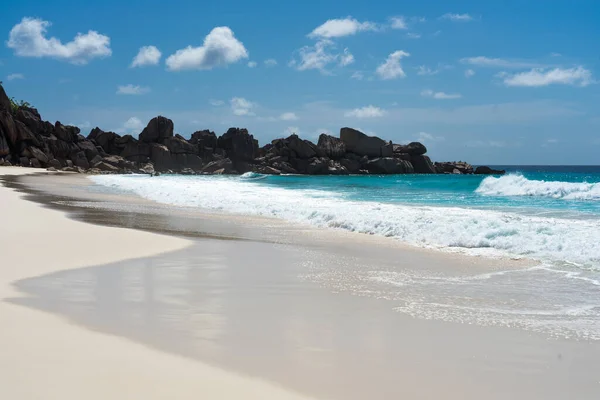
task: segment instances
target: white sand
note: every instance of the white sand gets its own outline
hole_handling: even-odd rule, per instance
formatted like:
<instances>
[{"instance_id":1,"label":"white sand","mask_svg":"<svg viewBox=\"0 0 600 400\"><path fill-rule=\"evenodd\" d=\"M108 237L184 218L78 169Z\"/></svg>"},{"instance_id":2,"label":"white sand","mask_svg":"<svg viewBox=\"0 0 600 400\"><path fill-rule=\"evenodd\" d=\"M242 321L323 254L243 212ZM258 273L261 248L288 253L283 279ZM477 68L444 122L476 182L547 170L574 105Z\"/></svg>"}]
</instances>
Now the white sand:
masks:
<instances>
[{"instance_id":1,"label":"white sand","mask_svg":"<svg viewBox=\"0 0 600 400\"><path fill-rule=\"evenodd\" d=\"M293 399L305 398L268 383L243 377L191 360L160 352L122 338L96 333L74 325L59 317L4 301L21 295L12 285L15 281L56 271L83 267L154 255L183 248L189 244L186 240L133 230L96 226L72 220L61 213L22 199L18 193L0 186L0 321L0 399L14 400L39 399L102 399ZM37 170L12 167L1 167L0 175L8 175L41 172Z\"/></svg>"}]
</instances>

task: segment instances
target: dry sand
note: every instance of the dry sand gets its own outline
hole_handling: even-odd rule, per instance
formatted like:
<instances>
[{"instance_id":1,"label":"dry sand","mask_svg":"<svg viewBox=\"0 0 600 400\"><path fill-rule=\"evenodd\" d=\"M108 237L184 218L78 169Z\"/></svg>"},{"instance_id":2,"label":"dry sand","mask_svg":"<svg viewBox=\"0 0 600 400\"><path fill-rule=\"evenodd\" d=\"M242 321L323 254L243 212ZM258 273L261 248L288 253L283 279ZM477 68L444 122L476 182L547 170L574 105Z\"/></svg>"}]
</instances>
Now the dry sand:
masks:
<instances>
[{"instance_id":1,"label":"dry sand","mask_svg":"<svg viewBox=\"0 0 600 400\"><path fill-rule=\"evenodd\" d=\"M289 392L269 383L243 377L185 358L158 351L124 338L94 332L73 324L64 318L18 305L4 300L21 296L12 284L17 280L53 272L155 255L184 248L190 244L187 240L134 230L98 226L72 220L61 213L21 199L21 194L0 186L1 222L0 241L0 399L22 400L31 399L102 399L285 399L299 399L304 397ZM13 167L1 167L0 175L26 174L40 171Z\"/></svg>"}]
</instances>

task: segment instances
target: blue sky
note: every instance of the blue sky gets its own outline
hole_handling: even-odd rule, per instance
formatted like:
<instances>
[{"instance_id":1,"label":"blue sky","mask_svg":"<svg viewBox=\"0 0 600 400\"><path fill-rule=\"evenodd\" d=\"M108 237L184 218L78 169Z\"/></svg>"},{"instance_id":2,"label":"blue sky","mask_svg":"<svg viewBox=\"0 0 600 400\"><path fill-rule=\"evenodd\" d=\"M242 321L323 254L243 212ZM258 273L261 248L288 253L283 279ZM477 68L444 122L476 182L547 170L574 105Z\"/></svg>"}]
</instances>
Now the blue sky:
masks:
<instances>
[{"instance_id":1,"label":"blue sky","mask_svg":"<svg viewBox=\"0 0 600 400\"><path fill-rule=\"evenodd\" d=\"M385 1L308 1L298 2L264 1L192 2L122 1L82 2L49 0L14 2L0 14L3 40L0 49L0 77L9 95L32 102L46 119L78 125L86 135L92 127L137 135L151 117L161 114L174 120L176 131L187 137L196 130L208 128L221 135L230 126L247 127L262 144L293 132L314 141L322 131L337 135L341 126L350 126L398 143L422 140L435 160L466 160L476 163L503 164L600 164L600 49L600 5L595 1Z\"/></svg>"}]
</instances>

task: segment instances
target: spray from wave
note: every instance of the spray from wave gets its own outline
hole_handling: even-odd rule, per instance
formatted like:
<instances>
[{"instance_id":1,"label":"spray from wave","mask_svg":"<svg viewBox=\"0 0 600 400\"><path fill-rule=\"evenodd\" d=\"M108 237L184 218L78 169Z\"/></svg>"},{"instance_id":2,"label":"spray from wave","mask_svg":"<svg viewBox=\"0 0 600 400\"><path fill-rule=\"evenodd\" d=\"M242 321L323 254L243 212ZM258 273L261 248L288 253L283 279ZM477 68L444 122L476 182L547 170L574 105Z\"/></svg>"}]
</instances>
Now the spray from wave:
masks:
<instances>
[{"instance_id":1,"label":"spray from wave","mask_svg":"<svg viewBox=\"0 0 600 400\"><path fill-rule=\"evenodd\" d=\"M577 220L523 215L498 211L451 207L430 207L368 201L353 201L346 199L342 193L329 190L296 189L268 186L254 180L254 175L246 175L240 178L167 176L150 179L146 177L109 175L91 177L95 182L103 185L131 191L145 198L162 203L241 214L275 217L299 223L391 237L416 246L466 252L473 254L508 256L519 256L559 262L572 262L590 266L600 265L600 247L589 244L600 242L600 223L596 220Z\"/></svg>"},{"instance_id":2,"label":"spray from wave","mask_svg":"<svg viewBox=\"0 0 600 400\"><path fill-rule=\"evenodd\" d=\"M476 190L476 193L488 196L522 196L543 197L567 200L575 200L600 201L600 183L573 182L530 180L521 175L514 175L513 174L500 177L488 177L484 179Z\"/></svg>"}]
</instances>

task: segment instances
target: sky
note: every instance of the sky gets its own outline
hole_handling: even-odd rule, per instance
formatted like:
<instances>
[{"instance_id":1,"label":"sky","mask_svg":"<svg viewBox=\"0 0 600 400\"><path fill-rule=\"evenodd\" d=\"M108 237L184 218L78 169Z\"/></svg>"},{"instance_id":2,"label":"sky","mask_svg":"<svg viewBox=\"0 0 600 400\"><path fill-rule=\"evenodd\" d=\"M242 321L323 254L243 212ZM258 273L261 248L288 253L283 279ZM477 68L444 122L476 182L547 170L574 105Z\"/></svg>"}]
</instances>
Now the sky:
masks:
<instances>
[{"instance_id":1,"label":"sky","mask_svg":"<svg viewBox=\"0 0 600 400\"><path fill-rule=\"evenodd\" d=\"M600 164L600 3L592 0L448 1L314 1L290 2L261 0L220 2L112 0L82 2L49 0L14 2L0 12L0 78L9 96L28 101L48 120L79 126L85 135L94 127L136 136L153 116L163 115L174 120L175 131L188 138L195 130L210 129L221 135L230 127L246 127L262 145L293 132L316 142L320 133L338 134L341 127L348 126L396 143L422 141L435 161L467 161L477 164Z\"/></svg>"}]
</instances>

